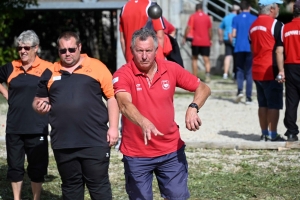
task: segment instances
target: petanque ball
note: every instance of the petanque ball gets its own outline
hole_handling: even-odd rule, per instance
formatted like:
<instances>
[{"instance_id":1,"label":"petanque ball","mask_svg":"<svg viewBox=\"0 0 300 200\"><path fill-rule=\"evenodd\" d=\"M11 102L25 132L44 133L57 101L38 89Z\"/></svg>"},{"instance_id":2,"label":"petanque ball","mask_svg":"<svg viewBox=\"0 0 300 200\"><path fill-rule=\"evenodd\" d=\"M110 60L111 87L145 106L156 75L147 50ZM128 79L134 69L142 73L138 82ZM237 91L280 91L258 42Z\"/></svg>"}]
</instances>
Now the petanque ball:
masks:
<instances>
[{"instance_id":1,"label":"petanque ball","mask_svg":"<svg viewBox=\"0 0 300 200\"><path fill-rule=\"evenodd\" d=\"M162 15L162 10L160 6L156 4L154 5L153 5L149 7L147 13L148 11L148 16L153 19L157 19L161 17Z\"/></svg>"}]
</instances>

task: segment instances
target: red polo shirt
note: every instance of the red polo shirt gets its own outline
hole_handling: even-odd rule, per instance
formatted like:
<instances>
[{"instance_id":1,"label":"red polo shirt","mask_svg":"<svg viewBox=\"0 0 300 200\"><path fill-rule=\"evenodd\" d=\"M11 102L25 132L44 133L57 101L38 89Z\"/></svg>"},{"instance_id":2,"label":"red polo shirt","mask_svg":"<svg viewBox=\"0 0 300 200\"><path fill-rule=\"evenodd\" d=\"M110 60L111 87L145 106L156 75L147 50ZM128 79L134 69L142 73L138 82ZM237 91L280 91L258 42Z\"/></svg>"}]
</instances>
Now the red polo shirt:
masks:
<instances>
[{"instance_id":1,"label":"red polo shirt","mask_svg":"<svg viewBox=\"0 0 300 200\"><path fill-rule=\"evenodd\" d=\"M195 46L211 46L211 44L209 34L209 29L213 28L212 27L212 23L210 18L208 15L201 11L198 11L191 15L188 22L188 25L191 29L192 27L193 38L192 45Z\"/></svg>"},{"instance_id":2,"label":"red polo shirt","mask_svg":"<svg viewBox=\"0 0 300 200\"><path fill-rule=\"evenodd\" d=\"M134 32L142 28L146 25L148 18L148 16L147 11L151 4L151 0L129 0L123 7L121 12L120 15L120 22L119 31L123 33L124 35L126 49L125 52L125 57L127 62L131 61L133 57L133 56L130 49L131 43L131 39ZM162 17L158 19L152 20L153 29L157 32L159 30L164 30L164 27L165 28ZM163 51L162 53L162 49L159 45L158 53L157 51L157 56L160 58L164 58Z\"/></svg>"},{"instance_id":3,"label":"red polo shirt","mask_svg":"<svg viewBox=\"0 0 300 200\"><path fill-rule=\"evenodd\" d=\"M145 146L142 129L123 116L122 119L123 120L122 139L120 150L125 156L140 157L155 157L167 154L175 151L181 148L184 144L180 137L179 128L174 120L175 118L174 111L173 98L176 87L180 87L189 91L193 92L196 90L200 83L199 79L195 76L175 63L169 61L156 59L158 70L150 84L146 76L146 75L140 72L133 61L130 62L122 67L114 73L113 78L115 94L119 92L127 92L131 94L132 102L143 116L150 120L164 136L156 136L152 135L152 139Z\"/></svg>"},{"instance_id":4,"label":"red polo shirt","mask_svg":"<svg viewBox=\"0 0 300 200\"><path fill-rule=\"evenodd\" d=\"M163 17L164 22L165 26L164 33L167 34L171 34L174 30L175 32L175 27L165 18Z\"/></svg>"},{"instance_id":5,"label":"red polo shirt","mask_svg":"<svg viewBox=\"0 0 300 200\"><path fill-rule=\"evenodd\" d=\"M285 64L300 64L300 52L299 48L300 44L300 18L295 18L289 23L285 24L284 29L283 27L282 37L284 45L285 57Z\"/></svg>"},{"instance_id":6,"label":"red polo shirt","mask_svg":"<svg viewBox=\"0 0 300 200\"><path fill-rule=\"evenodd\" d=\"M253 55L253 59L252 72L253 80L264 81L270 80L274 80L276 75L278 74L278 69L276 59L275 51L277 46L283 46L281 39L281 29L283 25L282 23L271 17L266 15L260 15L253 23L250 28L249 34L249 38L251 42L252 51Z\"/></svg>"}]
</instances>

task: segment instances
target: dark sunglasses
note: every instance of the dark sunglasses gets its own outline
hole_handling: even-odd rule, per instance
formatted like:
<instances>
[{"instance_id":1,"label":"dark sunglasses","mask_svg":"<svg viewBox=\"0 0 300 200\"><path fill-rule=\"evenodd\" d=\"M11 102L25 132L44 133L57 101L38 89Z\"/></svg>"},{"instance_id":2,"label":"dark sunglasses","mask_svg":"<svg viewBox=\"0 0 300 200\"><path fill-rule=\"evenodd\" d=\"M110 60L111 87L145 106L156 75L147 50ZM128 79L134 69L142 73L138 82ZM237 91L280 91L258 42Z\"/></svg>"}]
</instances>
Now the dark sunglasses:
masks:
<instances>
[{"instance_id":1,"label":"dark sunglasses","mask_svg":"<svg viewBox=\"0 0 300 200\"><path fill-rule=\"evenodd\" d=\"M32 47L36 47L34 46L25 46L21 47L23 46L19 46L18 45L17 50L20 51L24 48L25 51L29 51Z\"/></svg>"},{"instance_id":2,"label":"dark sunglasses","mask_svg":"<svg viewBox=\"0 0 300 200\"><path fill-rule=\"evenodd\" d=\"M59 49L59 53L61 54L65 54L67 51L71 53L75 53L77 49L77 47L73 48L69 48L65 49L67 48L61 49Z\"/></svg>"}]
</instances>

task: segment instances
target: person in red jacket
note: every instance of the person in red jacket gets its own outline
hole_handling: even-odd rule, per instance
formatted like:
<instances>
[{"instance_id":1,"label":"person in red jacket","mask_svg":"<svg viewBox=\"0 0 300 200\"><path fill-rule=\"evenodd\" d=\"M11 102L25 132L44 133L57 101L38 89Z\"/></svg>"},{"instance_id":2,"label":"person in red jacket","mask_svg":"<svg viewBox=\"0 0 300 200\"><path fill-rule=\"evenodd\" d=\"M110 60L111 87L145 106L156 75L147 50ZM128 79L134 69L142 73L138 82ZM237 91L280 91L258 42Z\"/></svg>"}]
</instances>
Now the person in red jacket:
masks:
<instances>
[{"instance_id":1,"label":"person in red jacket","mask_svg":"<svg viewBox=\"0 0 300 200\"><path fill-rule=\"evenodd\" d=\"M296 123L297 121L297 113L300 97L300 53L299 49L300 43L300 0L297 0L294 4L293 14L294 18L290 23L285 24L282 32L282 36L284 47L285 58L284 65L284 74L283 79L285 75L286 99L285 101L286 105L285 116L284 120L284 124L287 129L285 136L287 136L287 141L297 141L298 137L299 129Z\"/></svg>"}]
</instances>

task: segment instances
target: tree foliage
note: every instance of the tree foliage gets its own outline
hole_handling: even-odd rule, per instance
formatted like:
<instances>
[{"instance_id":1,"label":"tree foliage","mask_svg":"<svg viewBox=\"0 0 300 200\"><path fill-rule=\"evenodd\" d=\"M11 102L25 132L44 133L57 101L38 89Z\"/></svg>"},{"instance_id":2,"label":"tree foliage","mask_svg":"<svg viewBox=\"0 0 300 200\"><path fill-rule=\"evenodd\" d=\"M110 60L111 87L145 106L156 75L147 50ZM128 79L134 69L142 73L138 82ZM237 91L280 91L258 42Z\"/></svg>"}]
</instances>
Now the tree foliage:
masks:
<instances>
[{"instance_id":1,"label":"tree foliage","mask_svg":"<svg viewBox=\"0 0 300 200\"><path fill-rule=\"evenodd\" d=\"M15 19L19 19L23 17L24 15L24 11L26 7L26 6L33 5L37 5L37 0L1 0L0 3L0 14L1 12L0 19L0 41L1 41L6 38L9 34L10 32L10 28L13 23Z\"/></svg>"},{"instance_id":2,"label":"tree foliage","mask_svg":"<svg viewBox=\"0 0 300 200\"><path fill-rule=\"evenodd\" d=\"M7 39L11 33L11 28L13 24L16 19L21 19L24 15L25 8L30 5L37 5L37 0L1 0L0 3L0 64L1 66L12 59L17 58L17 53L13 47L10 47L4 48Z\"/></svg>"},{"instance_id":3,"label":"tree foliage","mask_svg":"<svg viewBox=\"0 0 300 200\"><path fill-rule=\"evenodd\" d=\"M109 10L91 9L85 10L78 9L72 10L66 9L68 10L25 10L21 19L15 19L11 27L11 34L6 39L5 48L8 54L9 52L7 46L11 46L15 38L24 30L34 30L39 37L40 41L40 49L38 53L41 58L53 62L59 59L57 51L56 40L61 33L65 31L73 31L79 34L82 42L82 48L81 52L87 54L91 57L100 59L113 73L116 68L116 36L115 31L117 30L116 23L117 19L116 10ZM0 49L0 65L2 61L1 56L2 53ZM10 55L10 61L13 59Z\"/></svg>"}]
</instances>

